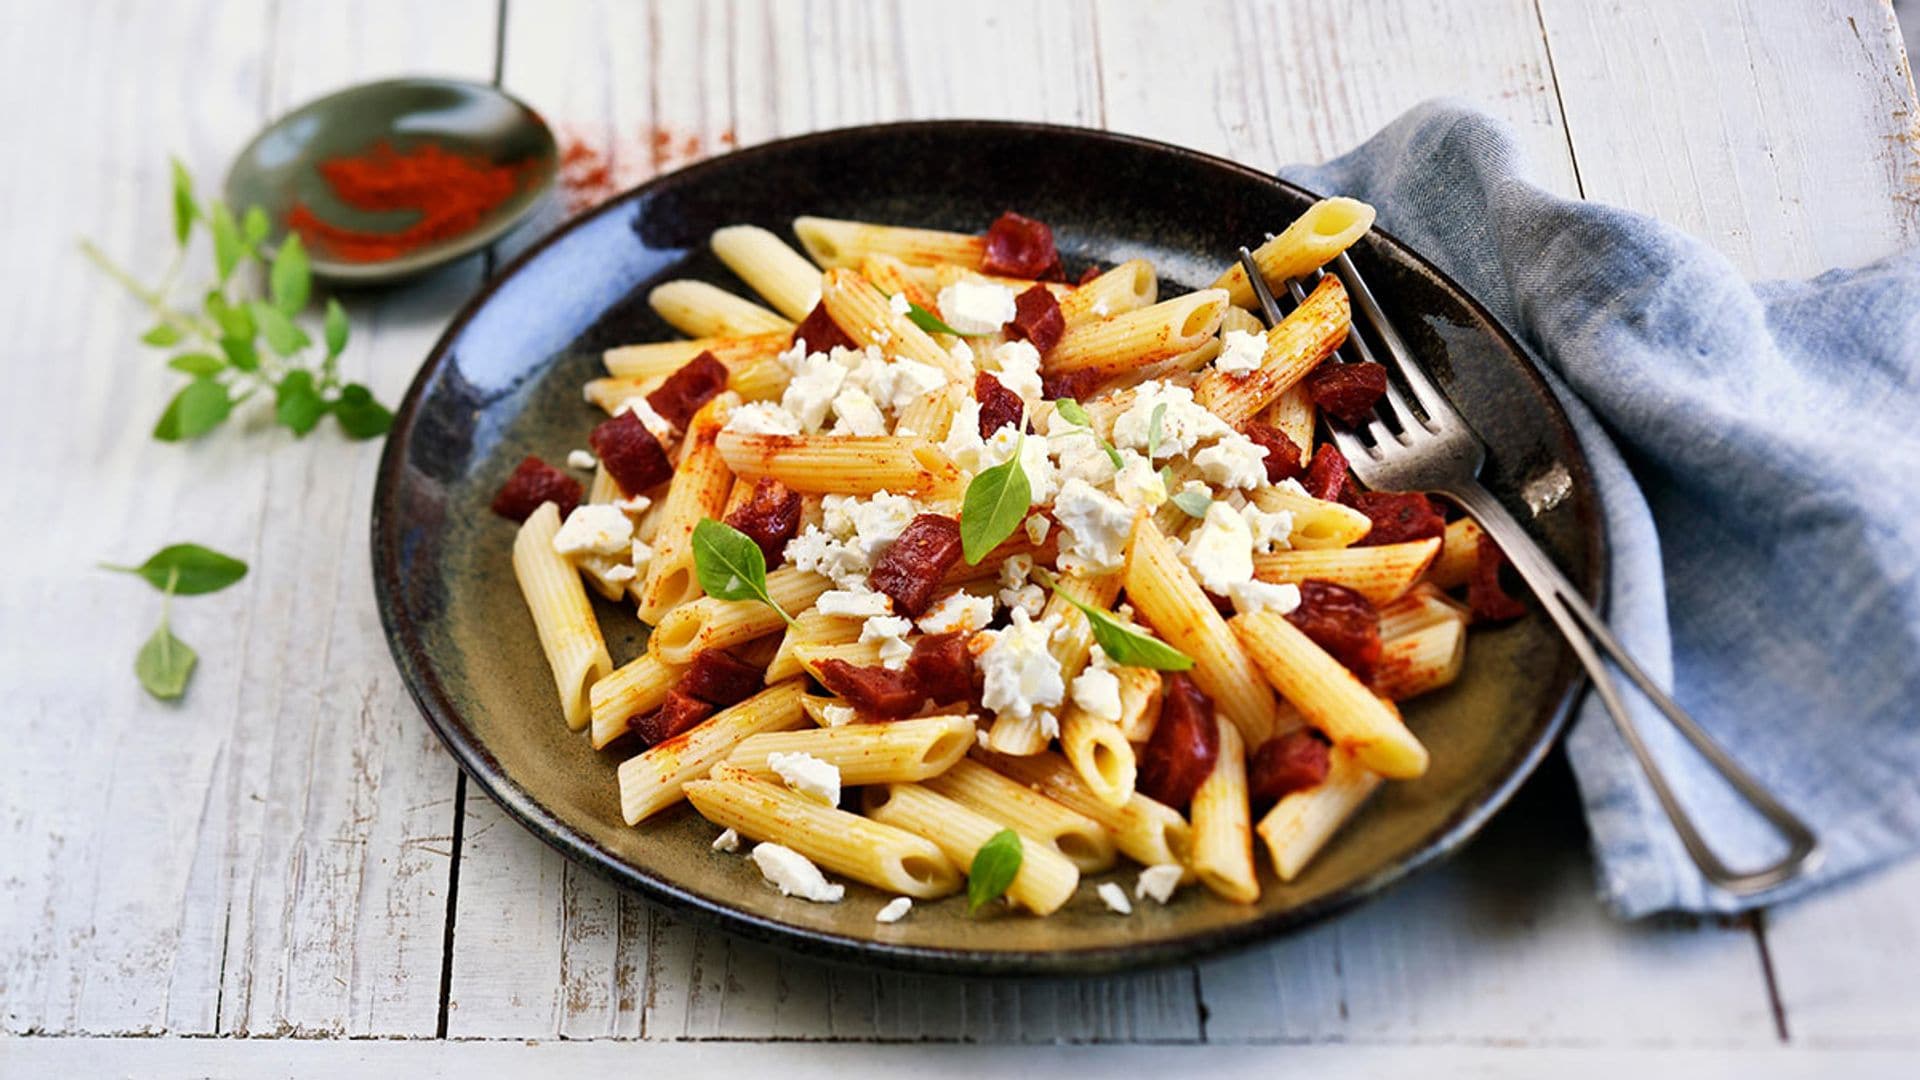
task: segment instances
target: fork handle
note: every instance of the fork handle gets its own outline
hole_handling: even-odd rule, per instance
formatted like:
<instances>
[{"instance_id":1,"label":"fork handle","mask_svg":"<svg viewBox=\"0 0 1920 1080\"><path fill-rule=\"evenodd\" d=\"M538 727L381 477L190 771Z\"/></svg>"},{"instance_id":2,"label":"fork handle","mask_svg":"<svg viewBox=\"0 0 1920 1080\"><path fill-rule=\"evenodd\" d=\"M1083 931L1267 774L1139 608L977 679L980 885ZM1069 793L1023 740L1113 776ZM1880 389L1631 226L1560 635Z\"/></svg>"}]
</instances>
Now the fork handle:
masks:
<instances>
[{"instance_id":1,"label":"fork handle","mask_svg":"<svg viewBox=\"0 0 1920 1080\"><path fill-rule=\"evenodd\" d=\"M1816 834L1748 772L1644 672L1579 593L1503 505L1477 483L1446 491L1499 545L1562 632L1587 671L1602 703L1632 750L1689 855L1710 883L1742 897L1774 888L1816 868L1823 856ZM1747 804L1789 843L1787 852L1771 864L1743 872L1730 868L1708 844L1645 743L1609 671L1594 647L1596 643Z\"/></svg>"}]
</instances>

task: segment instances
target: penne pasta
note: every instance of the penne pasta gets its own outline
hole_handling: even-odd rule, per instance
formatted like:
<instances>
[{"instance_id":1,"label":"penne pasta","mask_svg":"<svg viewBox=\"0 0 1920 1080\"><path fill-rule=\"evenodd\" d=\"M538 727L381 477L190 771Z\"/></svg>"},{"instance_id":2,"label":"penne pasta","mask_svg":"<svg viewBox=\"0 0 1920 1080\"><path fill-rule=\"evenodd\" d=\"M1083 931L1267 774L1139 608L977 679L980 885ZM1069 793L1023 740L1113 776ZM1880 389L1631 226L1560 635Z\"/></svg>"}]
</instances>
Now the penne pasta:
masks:
<instances>
[{"instance_id":1,"label":"penne pasta","mask_svg":"<svg viewBox=\"0 0 1920 1080\"><path fill-rule=\"evenodd\" d=\"M1098 873L1113 866L1118 853L1112 836L1102 824L973 759L964 757L946 771L922 781L927 788L1059 852L1084 873Z\"/></svg>"},{"instance_id":2,"label":"penne pasta","mask_svg":"<svg viewBox=\"0 0 1920 1080\"><path fill-rule=\"evenodd\" d=\"M1118 724L1122 735L1130 744L1143 743L1150 738L1158 717L1162 693L1162 676L1158 671L1138 667L1125 666L1114 669L1120 682L1121 718Z\"/></svg>"},{"instance_id":3,"label":"penne pasta","mask_svg":"<svg viewBox=\"0 0 1920 1080\"><path fill-rule=\"evenodd\" d=\"M800 704L805 682L798 679L772 686L749 699L717 713L687 731L666 740L623 762L617 771L623 817L629 826L637 823L680 801L685 783L703 776L727 757L738 744L754 734L798 728L806 723Z\"/></svg>"},{"instance_id":4,"label":"penne pasta","mask_svg":"<svg viewBox=\"0 0 1920 1080\"><path fill-rule=\"evenodd\" d=\"M1312 724L1340 746L1351 748L1368 768L1394 779L1411 779L1426 772L1428 751L1408 730L1391 704L1379 698L1342 665L1283 617L1268 610L1235 617L1232 626L1274 686Z\"/></svg>"},{"instance_id":5,"label":"penne pasta","mask_svg":"<svg viewBox=\"0 0 1920 1080\"><path fill-rule=\"evenodd\" d=\"M804 673L804 667L795 653L796 647L845 644L857 641L863 626L858 620L826 615L814 610L796 612L792 622L788 624L775 654L767 667L765 677L770 683Z\"/></svg>"},{"instance_id":6,"label":"penne pasta","mask_svg":"<svg viewBox=\"0 0 1920 1080\"><path fill-rule=\"evenodd\" d=\"M1303 383L1296 383L1282 392L1267 409L1263 416L1265 422L1281 431L1301 450L1303 465L1312 449L1316 422L1316 408Z\"/></svg>"},{"instance_id":7,"label":"penne pasta","mask_svg":"<svg viewBox=\"0 0 1920 1080\"><path fill-rule=\"evenodd\" d=\"M1195 386L1195 400L1213 412L1229 426L1238 429L1280 397L1346 341L1351 322L1350 304L1344 285L1332 275L1324 277L1303 302L1266 333L1267 345L1261 367L1242 375L1214 368L1202 374Z\"/></svg>"},{"instance_id":8,"label":"penne pasta","mask_svg":"<svg viewBox=\"0 0 1920 1080\"><path fill-rule=\"evenodd\" d=\"M802 493L869 495L879 491L927 495L960 494L962 474L938 447L921 438L908 436L798 435L769 435L722 431L716 441L719 454L733 474L752 479L771 477Z\"/></svg>"},{"instance_id":9,"label":"penne pasta","mask_svg":"<svg viewBox=\"0 0 1920 1080\"><path fill-rule=\"evenodd\" d=\"M586 726L591 714L589 696L592 685L611 671L612 663L580 577L573 565L555 551L554 538L561 524L558 506L547 501L525 520L516 534L511 557L516 579L534 621L540 643L552 673L566 723L576 731Z\"/></svg>"},{"instance_id":10,"label":"penne pasta","mask_svg":"<svg viewBox=\"0 0 1920 1080\"><path fill-rule=\"evenodd\" d=\"M778 631L786 624L779 611L757 600L730 601L708 596L666 612L648 639L649 653L665 663L686 664L702 649L731 647ZM786 566L767 575L767 590L783 610L790 613L807 609L832 584L828 578Z\"/></svg>"},{"instance_id":11,"label":"penne pasta","mask_svg":"<svg viewBox=\"0 0 1920 1080\"><path fill-rule=\"evenodd\" d=\"M676 330L693 338L741 336L793 331L794 322L766 308L705 282L694 280L677 280L657 285L648 295L648 304L661 318Z\"/></svg>"},{"instance_id":12,"label":"penne pasta","mask_svg":"<svg viewBox=\"0 0 1920 1080\"><path fill-rule=\"evenodd\" d=\"M721 518L734 478L716 443L722 426L738 399L725 392L702 406L692 419L650 543L653 553L639 596L638 609L641 620L656 626L666 614L703 596L694 565L691 534L702 518Z\"/></svg>"},{"instance_id":13,"label":"penne pasta","mask_svg":"<svg viewBox=\"0 0 1920 1080\"><path fill-rule=\"evenodd\" d=\"M1084 322L1069 329L1045 358L1046 370L1056 374L1085 371L1114 374L1145 366L1198 349L1217 332L1227 301L1224 293L1216 290L1201 290L1102 320Z\"/></svg>"},{"instance_id":14,"label":"penne pasta","mask_svg":"<svg viewBox=\"0 0 1920 1080\"><path fill-rule=\"evenodd\" d=\"M1137 763L1134 749L1117 722L1092 716L1077 705L1070 704L1063 710L1060 720L1059 740L1062 752L1083 782L1095 795L1110 805L1122 805L1133 795L1137 778Z\"/></svg>"},{"instance_id":15,"label":"penne pasta","mask_svg":"<svg viewBox=\"0 0 1920 1080\"><path fill-rule=\"evenodd\" d=\"M890 298L897 293L904 293L910 302L932 312L938 312L937 297L929 286L931 279L918 272L921 268L910 267L894 256L882 253L873 253L864 257L859 264L861 276Z\"/></svg>"},{"instance_id":16,"label":"penne pasta","mask_svg":"<svg viewBox=\"0 0 1920 1080\"><path fill-rule=\"evenodd\" d=\"M967 715L942 715L880 723L861 723L755 735L738 744L726 761L755 775L772 776L769 756L776 753L806 753L837 768L843 784L860 785L920 781L942 773L963 757L974 744L974 720Z\"/></svg>"},{"instance_id":17,"label":"penne pasta","mask_svg":"<svg viewBox=\"0 0 1920 1080\"><path fill-rule=\"evenodd\" d=\"M1439 622L1383 641L1381 658L1376 667L1373 683L1378 693L1391 700L1404 700L1451 684L1458 676L1465 659L1466 623L1463 619Z\"/></svg>"},{"instance_id":18,"label":"penne pasta","mask_svg":"<svg viewBox=\"0 0 1920 1080\"><path fill-rule=\"evenodd\" d=\"M1466 585L1473 576L1484 534L1480 527L1470 518L1464 516L1447 524L1440 552L1428 571L1427 580L1441 589L1453 589Z\"/></svg>"},{"instance_id":19,"label":"penne pasta","mask_svg":"<svg viewBox=\"0 0 1920 1080\"><path fill-rule=\"evenodd\" d=\"M703 818L757 841L779 843L796 851L822 867L893 894L931 900L958 891L964 880L962 871L931 841L887 824L831 807L725 764L715 767L712 778L686 783L686 796Z\"/></svg>"},{"instance_id":20,"label":"penne pasta","mask_svg":"<svg viewBox=\"0 0 1920 1080\"><path fill-rule=\"evenodd\" d=\"M1246 771L1245 746L1235 725L1216 717L1219 734L1218 755L1213 769L1194 793L1190 810L1192 822L1192 869L1201 882L1213 893L1235 903L1247 904L1259 899L1259 890L1253 860L1253 839Z\"/></svg>"},{"instance_id":21,"label":"penne pasta","mask_svg":"<svg viewBox=\"0 0 1920 1080\"><path fill-rule=\"evenodd\" d=\"M934 842L957 867L969 867L980 848L1007 827L919 784L896 783L865 789L862 805L869 818L916 834ZM1022 836L1022 858L1005 895L1011 901L1039 915L1051 914L1071 898L1080 881L1077 867L1051 848Z\"/></svg>"},{"instance_id":22,"label":"penne pasta","mask_svg":"<svg viewBox=\"0 0 1920 1080\"><path fill-rule=\"evenodd\" d=\"M1249 500L1266 512L1288 511L1294 520L1288 543L1295 549L1314 550L1349 547L1371 530L1371 520L1358 510L1283 487L1271 486L1254 489Z\"/></svg>"},{"instance_id":23,"label":"penne pasta","mask_svg":"<svg viewBox=\"0 0 1920 1080\"><path fill-rule=\"evenodd\" d=\"M977 268L985 257L985 239L979 235L807 216L793 220L793 230L811 258L823 268L857 267L865 256L877 254L889 255L911 265L930 266L946 262Z\"/></svg>"},{"instance_id":24,"label":"penne pasta","mask_svg":"<svg viewBox=\"0 0 1920 1080\"><path fill-rule=\"evenodd\" d=\"M1144 259L1133 259L1121 263L1061 296L1059 303L1064 322L1068 327L1108 318L1151 306L1158 300L1158 280L1151 263Z\"/></svg>"},{"instance_id":25,"label":"penne pasta","mask_svg":"<svg viewBox=\"0 0 1920 1080\"><path fill-rule=\"evenodd\" d=\"M858 347L877 346L902 357L931 365L953 379L971 384L974 373L971 364L955 357L906 316L894 313L888 298L877 288L852 270L834 269L827 272L823 280L822 301L833 321Z\"/></svg>"},{"instance_id":26,"label":"penne pasta","mask_svg":"<svg viewBox=\"0 0 1920 1080\"><path fill-rule=\"evenodd\" d=\"M1123 806L1110 806L1088 789L1065 759L1050 752L1016 758L976 749L975 756L985 765L1048 798L1100 823L1114 838L1116 848L1144 865L1176 864L1186 866L1190 856L1191 829L1177 811L1136 792Z\"/></svg>"},{"instance_id":27,"label":"penne pasta","mask_svg":"<svg viewBox=\"0 0 1920 1080\"><path fill-rule=\"evenodd\" d=\"M1431 582L1423 582L1398 599L1379 608L1379 626L1383 640L1406 635L1440 622L1468 622L1472 619L1469 610L1463 605L1449 597Z\"/></svg>"},{"instance_id":28,"label":"penne pasta","mask_svg":"<svg viewBox=\"0 0 1920 1080\"><path fill-rule=\"evenodd\" d=\"M684 665L664 664L650 654L644 654L594 682L590 692L591 742L594 749L602 749L628 731L632 719L659 707L686 670Z\"/></svg>"},{"instance_id":29,"label":"penne pasta","mask_svg":"<svg viewBox=\"0 0 1920 1080\"><path fill-rule=\"evenodd\" d=\"M1442 543L1438 537L1395 544L1334 549L1279 551L1255 557L1255 576L1264 581L1296 584L1313 578L1352 588L1377 606L1386 605L1406 594L1429 568Z\"/></svg>"},{"instance_id":30,"label":"penne pasta","mask_svg":"<svg viewBox=\"0 0 1920 1080\"><path fill-rule=\"evenodd\" d=\"M710 353L733 374L758 361L772 360L789 348L792 329L779 329L755 334L708 337L686 340L619 346L603 351L603 364L611 378L627 380L664 379L703 353Z\"/></svg>"},{"instance_id":31,"label":"penne pasta","mask_svg":"<svg viewBox=\"0 0 1920 1080\"><path fill-rule=\"evenodd\" d=\"M1256 830L1265 845L1277 876L1284 882L1293 881L1308 862L1322 849L1331 836L1359 810L1382 782L1381 777L1365 767L1351 751L1336 747L1331 754L1329 772L1319 785L1283 796L1263 817Z\"/></svg>"},{"instance_id":32,"label":"penne pasta","mask_svg":"<svg viewBox=\"0 0 1920 1080\"><path fill-rule=\"evenodd\" d=\"M1056 619L1061 624L1049 644L1049 651L1060 666L1063 681L1070 684L1087 660L1092 642L1091 628L1086 619L1061 592L1065 592L1094 607L1110 608L1119 592L1120 582L1117 573L1089 579L1067 574L1057 580L1057 588L1042 611L1041 620ZM1023 718L1009 714L998 717L989 732L987 746L997 752L1018 755L1036 753L1046 748L1052 737L1039 711L1035 715Z\"/></svg>"},{"instance_id":33,"label":"penne pasta","mask_svg":"<svg viewBox=\"0 0 1920 1080\"><path fill-rule=\"evenodd\" d=\"M1369 230L1376 216L1373 207L1352 198L1336 197L1319 200L1284 230L1253 251L1253 258L1277 296L1286 293L1285 281L1309 274L1347 249ZM1235 306L1252 309L1258 305L1244 269L1236 262L1212 284L1228 291Z\"/></svg>"},{"instance_id":34,"label":"penne pasta","mask_svg":"<svg viewBox=\"0 0 1920 1080\"><path fill-rule=\"evenodd\" d=\"M802 321L820 301L820 270L769 230L754 225L735 225L714 230L709 242L712 251L731 271L764 299L781 315L795 323Z\"/></svg>"}]
</instances>

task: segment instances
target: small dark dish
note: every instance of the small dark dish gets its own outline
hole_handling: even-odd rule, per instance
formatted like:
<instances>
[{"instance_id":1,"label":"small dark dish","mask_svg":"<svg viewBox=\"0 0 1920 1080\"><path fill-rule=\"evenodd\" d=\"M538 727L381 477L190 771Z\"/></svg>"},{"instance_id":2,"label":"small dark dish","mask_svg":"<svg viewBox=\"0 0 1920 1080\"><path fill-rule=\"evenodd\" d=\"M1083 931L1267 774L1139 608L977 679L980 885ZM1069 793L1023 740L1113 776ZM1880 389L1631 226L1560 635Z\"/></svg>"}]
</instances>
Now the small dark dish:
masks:
<instances>
[{"instance_id":1,"label":"small dark dish","mask_svg":"<svg viewBox=\"0 0 1920 1080\"><path fill-rule=\"evenodd\" d=\"M1391 784L1295 883L1280 885L1264 866L1261 901L1242 908L1190 887L1165 908L1147 902L1126 919L1107 913L1089 888L1050 919L1007 913L968 918L961 899L921 905L896 925L872 921L885 896L855 885L841 905L818 905L782 897L762 883L750 861L709 851L714 828L683 807L638 830L621 824L614 773L623 752L597 753L562 723L552 683L508 562L513 526L486 511L496 487L525 453L557 458L581 444L596 417L579 393L607 345L672 337L644 302L650 286L687 275L741 289L705 247L712 228L751 221L788 235L790 218L806 213L977 231L1008 207L1052 223L1069 268L1149 256L1177 292L1209 283L1236 247L1281 227L1312 201L1309 193L1224 160L1148 141L1083 130L1023 124L943 121L835 131L760 146L686 168L626 194L532 249L454 319L402 404L382 462L372 518L377 599L398 666L419 705L468 773L526 826L575 859L651 896L703 914L740 933L808 951L927 969L998 973L1097 971L1180 960L1298 928L1376 893L1466 842L1535 767L1562 727L1576 684L1576 663L1542 616L1474 634L1461 681L1408 707L1410 723L1432 749L1432 771L1416 782ZM1529 477L1559 464L1572 476L1572 495L1532 521L1536 534L1591 596L1604 573L1596 503L1584 459L1551 393L1504 330L1437 270L1378 232L1353 253L1389 312L1493 450L1486 484L1524 513L1515 494ZM629 608L608 621L617 663L641 647Z\"/></svg>"}]
</instances>

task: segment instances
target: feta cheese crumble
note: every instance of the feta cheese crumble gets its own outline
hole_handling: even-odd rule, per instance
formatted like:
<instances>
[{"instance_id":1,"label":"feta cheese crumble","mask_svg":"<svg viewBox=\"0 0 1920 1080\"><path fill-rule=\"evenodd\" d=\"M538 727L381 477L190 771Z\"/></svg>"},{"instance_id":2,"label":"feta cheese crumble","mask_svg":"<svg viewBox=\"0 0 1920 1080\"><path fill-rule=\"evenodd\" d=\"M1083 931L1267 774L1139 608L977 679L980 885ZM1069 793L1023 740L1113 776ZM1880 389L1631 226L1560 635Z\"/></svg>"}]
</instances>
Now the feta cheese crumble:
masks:
<instances>
[{"instance_id":1,"label":"feta cheese crumble","mask_svg":"<svg viewBox=\"0 0 1920 1080\"><path fill-rule=\"evenodd\" d=\"M1293 513L1286 510L1268 512L1251 503L1240 508L1241 514L1248 524L1255 554L1267 554L1273 551L1291 549L1290 539L1294 523Z\"/></svg>"},{"instance_id":2,"label":"feta cheese crumble","mask_svg":"<svg viewBox=\"0 0 1920 1080\"><path fill-rule=\"evenodd\" d=\"M1134 894L1136 899L1151 897L1164 906L1168 903L1179 886L1185 872L1182 866L1175 864L1157 864L1142 869L1137 878Z\"/></svg>"},{"instance_id":3,"label":"feta cheese crumble","mask_svg":"<svg viewBox=\"0 0 1920 1080\"><path fill-rule=\"evenodd\" d=\"M852 706L836 704L827 704L822 707L822 713L826 727L838 727L853 723L857 718L857 710Z\"/></svg>"},{"instance_id":4,"label":"feta cheese crumble","mask_svg":"<svg viewBox=\"0 0 1920 1080\"><path fill-rule=\"evenodd\" d=\"M1134 512L1120 501L1097 490L1083 480L1074 478L1062 485L1053 505L1054 516L1066 534L1066 542L1061 545L1059 568L1064 572L1106 573L1118 570L1124 561L1124 551L1134 523Z\"/></svg>"},{"instance_id":5,"label":"feta cheese crumble","mask_svg":"<svg viewBox=\"0 0 1920 1080\"><path fill-rule=\"evenodd\" d=\"M1025 404L1028 415L1032 415L1044 398L1042 380L1040 375L1041 355L1031 341L1017 340L1001 344L993 350L992 356L997 366L999 380L1005 388L1019 396Z\"/></svg>"},{"instance_id":6,"label":"feta cheese crumble","mask_svg":"<svg viewBox=\"0 0 1920 1080\"><path fill-rule=\"evenodd\" d=\"M1091 647L1087 666L1074 679L1071 688L1071 696L1074 704L1094 718L1109 722L1117 722L1121 715L1120 683L1110 666L1104 650L1097 644Z\"/></svg>"},{"instance_id":7,"label":"feta cheese crumble","mask_svg":"<svg viewBox=\"0 0 1920 1080\"><path fill-rule=\"evenodd\" d=\"M911 302L904 292L900 291L889 297L889 309L894 315L904 317L909 315L911 310Z\"/></svg>"},{"instance_id":8,"label":"feta cheese crumble","mask_svg":"<svg viewBox=\"0 0 1920 1080\"><path fill-rule=\"evenodd\" d=\"M999 582L1001 587L997 595L1000 602L1011 610L1016 609L1025 611L1030 617L1038 617L1044 609L1046 602L1046 593L1039 585L1029 581L1035 562L1031 555L1016 555L1008 558L1000 568Z\"/></svg>"},{"instance_id":9,"label":"feta cheese crumble","mask_svg":"<svg viewBox=\"0 0 1920 1080\"><path fill-rule=\"evenodd\" d=\"M596 468L598 463L593 454L587 450L577 448L570 451L567 457L567 463L572 469L589 470Z\"/></svg>"},{"instance_id":10,"label":"feta cheese crumble","mask_svg":"<svg viewBox=\"0 0 1920 1080\"><path fill-rule=\"evenodd\" d=\"M734 828L727 828L711 843L711 850L726 853L737 853L740 847L740 836Z\"/></svg>"},{"instance_id":11,"label":"feta cheese crumble","mask_svg":"<svg viewBox=\"0 0 1920 1080\"><path fill-rule=\"evenodd\" d=\"M1219 370L1226 373L1239 375L1249 373L1259 368L1263 362L1266 345L1264 336L1240 330L1229 330L1223 337L1223 348L1213 365Z\"/></svg>"},{"instance_id":12,"label":"feta cheese crumble","mask_svg":"<svg viewBox=\"0 0 1920 1080\"><path fill-rule=\"evenodd\" d=\"M890 901L876 912L875 921L884 924L889 924L897 922L909 912L913 905L911 898L904 896L898 896Z\"/></svg>"},{"instance_id":13,"label":"feta cheese crumble","mask_svg":"<svg viewBox=\"0 0 1920 1080\"><path fill-rule=\"evenodd\" d=\"M1248 614L1269 610L1284 616L1295 610L1301 604L1301 594L1298 586L1291 583L1272 583L1254 580L1232 585L1229 596L1238 614Z\"/></svg>"},{"instance_id":14,"label":"feta cheese crumble","mask_svg":"<svg viewBox=\"0 0 1920 1080\"><path fill-rule=\"evenodd\" d=\"M654 553L650 545L637 538L632 541L630 552L630 561L638 577L647 574Z\"/></svg>"},{"instance_id":15,"label":"feta cheese crumble","mask_svg":"<svg viewBox=\"0 0 1920 1080\"><path fill-rule=\"evenodd\" d=\"M1123 888L1114 882L1103 882L1097 886L1096 892L1107 908L1115 914L1128 915L1132 914L1132 906Z\"/></svg>"},{"instance_id":16,"label":"feta cheese crumble","mask_svg":"<svg viewBox=\"0 0 1920 1080\"><path fill-rule=\"evenodd\" d=\"M1266 484L1267 476L1264 461L1268 453L1268 449L1237 433L1228 433L1212 445L1198 451L1192 459L1208 482L1217 486L1250 489Z\"/></svg>"},{"instance_id":17,"label":"feta cheese crumble","mask_svg":"<svg viewBox=\"0 0 1920 1080\"><path fill-rule=\"evenodd\" d=\"M883 615L868 618L863 626L859 642L879 642L878 656L883 667L896 671L904 670L913 650L904 637L911 632L913 625L909 619L897 616Z\"/></svg>"},{"instance_id":18,"label":"feta cheese crumble","mask_svg":"<svg viewBox=\"0 0 1920 1080\"><path fill-rule=\"evenodd\" d=\"M963 335L983 335L997 333L1004 324L1015 319L1015 294L1010 288L990 282L961 280L942 288L936 299L945 323Z\"/></svg>"},{"instance_id":19,"label":"feta cheese crumble","mask_svg":"<svg viewBox=\"0 0 1920 1080\"><path fill-rule=\"evenodd\" d=\"M841 773L837 766L804 752L772 752L767 757L768 767L794 791L831 806L839 802L841 786Z\"/></svg>"},{"instance_id":20,"label":"feta cheese crumble","mask_svg":"<svg viewBox=\"0 0 1920 1080\"><path fill-rule=\"evenodd\" d=\"M616 418L622 412L632 412L658 441L664 444L672 438L674 427L672 423L658 413L644 396L637 396L625 400L615 411Z\"/></svg>"},{"instance_id":21,"label":"feta cheese crumble","mask_svg":"<svg viewBox=\"0 0 1920 1080\"><path fill-rule=\"evenodd\" d=\"M963 591L957 591L935 602L919 619L917 625L924 633L935 634L955 632L975 632L986 628L992 621L996 606L993 598L973 595Z\"/></svg>"},{"instance_id":22,"label":"feta cheese crumble","mask_svg":"<svg viewBox=\"0 0 1920 1080\"><path fill-rule=\"evenodd\" d=\"M1159 406L1166 405L1160 427L1160 438L1152 458L1158 460L1190 456L1201 444L1233 434L1232 429L1209 410L1195 402L1192 390L1186 387L1150 380L1137 385L1131 405L1114 420L1111 441L1117 446L1146 453L1149 447L1153 414Z\"/></svg>"},{"instance_id":23,"label":"feta cheese crumble","mask_svg":"<svg viewBox=\"0 0 1920 1080\"><path fill-rule=\"evenodd\" d=\"M1230 596L1233 585L1249 581L1253 578L1252 535L1245 519L1235 508L1223 502L1215 502L1209 508L1201 525L1186 541L1180 554L1205 589L1219 596Z\"/></svg>"},{"instance_id":24,"label":"feta cheese crumble","mask_svg":"<svg viewBox=\"0 0 1920 1080\"><path fill-rule=\"evenodd\" d=\"M739 406L730 414L724 430L730 432L754 435L798 435L803 431L800 419L781 406L772 402L753 402Z\"/></svg>"},{"instance_id":25,"label":"feta cheese crumble","mask_svg":"<svg viewBox=\"0 0 1920 1080\"><path fill-rule=\"evenodd\" d=\"M552 543L556 552L563 556L592 555L619 555L627 553L633 538L633 522L622 510L610 504L586 504L575 508L554 536Z\"/></svg>"},{"instance_id":26,"label":"feta cheese crumble","mask_svg":"<svg viewBox=\"0 0 1920 1080\"><path fill-rule=\"evenodd\" d=\"M832 401L832 410L836 420L831 433L861 436L875 436L888 434L887 421L871 395L861 388L849 386L843 389Z\"/></svg>"},{"instance_id":27,"label":"feta cheese crumble","mask_svg":"<svg viewBox=\"0 0 1920 1080\"><path fill-rule=\"evenodd\" d=\"M990 644L976 659L984 677L983 705L1000 714L1028 720L1062 703L1066 690L1061 667L1047 646L1059 624L1054 618L1035 622L1023 608L1013 610L1010 625L1002 630L981 632ZM1047 729L1050 716L1042 721L1043 730Z\"/></svg>"},{"instance_id":28,"label":"feta cheese crumble","mask_svg":"<svg viewBox=\"0 0 1920 1080\"><path fill-rule=\"evenodd\" d=\"M873 616L886 616L892 614L892 603L889 597L879 592L834 589L822 593L816 601L815 608L820 614L834 616L866 619Z\"/></svg>"},{"instance_id":29,"label":"feta cheese crumble","mask_svg":"<svg viewBox=\"0 0 1920 1080\"><path fill-rule=\"evenodd\" d=\"M843 900L845 885L828 882L818 868L802 854L777 843L759 843L751 851L751 857L767 882L779 889L783 895L799 897L813 902L834 903Z\"/></svg>"}]
</instances>

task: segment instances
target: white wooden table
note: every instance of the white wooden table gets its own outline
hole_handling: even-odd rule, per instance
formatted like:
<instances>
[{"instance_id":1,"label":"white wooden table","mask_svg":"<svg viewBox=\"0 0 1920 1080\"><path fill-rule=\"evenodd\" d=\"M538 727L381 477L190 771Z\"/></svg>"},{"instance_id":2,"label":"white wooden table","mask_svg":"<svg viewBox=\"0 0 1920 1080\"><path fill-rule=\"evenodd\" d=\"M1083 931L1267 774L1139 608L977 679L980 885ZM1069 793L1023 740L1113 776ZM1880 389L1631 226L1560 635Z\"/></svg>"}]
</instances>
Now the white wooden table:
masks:
<instances>
[{"instance_id":1,"label":"white wooden table","mask_svg":"<svg viewBox=\"0 0 1920 1080\"><path fill-rule=\"evenodd\" d=\"M373 610L366 545L375 448L322 433L299 444L261 422L182 449L146 435L175 378L134 343L143 315L73 254L79 232L149 268L166 260L165 160L176 152L209 183L250 132L274 114L340 85L403 71L498 79L564 129L615 149L618 175L633 182L701 154L813 129L908 117L1018 117L1113 128L1210 150L1263 168L1337 153L1423 97L1467 96L1514 124L1549 188L1645 210L1708 238L1754 276L1799 275L1882 256L1920 240L1920 112L1891 10L1874 0L1529 0L1114 3L445 0L142 4L40 0L0 19L0 95L8 104L0 299L0 431L10 524L0 538L0 736L0 1073L9 1076L338 1074L412 1077L623 1068L661 1076L721 1067L809 1076L938 1066L991 1077L1074 1068L1176 1076L1199 1062L1233 1073L1613 1076L1622 1071L1913 1076L1920 1067L1920 864L1753 919L1617 925L1598 909L1565 768L1552 766L1467 854L1367 908L1289 940L1193 966L1116 979L996 983L830 968L694 927L573 867L509 821L459 774L400 688ZM158 603L139 583L91 568L186 538L243 555L253 570L237 589L177 605L176 627L203 655L187 702L171 708L146 699L128 670ZM390 401L491 264L478 257L407 289L352 300L357 336L346 363ZM1069 1063L1066 1049L1004 1045L1108 1043Z\"/></svg>"}]
</instances>

